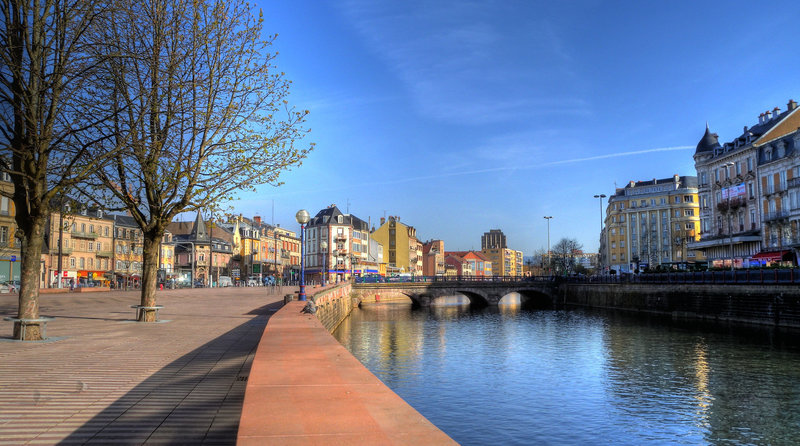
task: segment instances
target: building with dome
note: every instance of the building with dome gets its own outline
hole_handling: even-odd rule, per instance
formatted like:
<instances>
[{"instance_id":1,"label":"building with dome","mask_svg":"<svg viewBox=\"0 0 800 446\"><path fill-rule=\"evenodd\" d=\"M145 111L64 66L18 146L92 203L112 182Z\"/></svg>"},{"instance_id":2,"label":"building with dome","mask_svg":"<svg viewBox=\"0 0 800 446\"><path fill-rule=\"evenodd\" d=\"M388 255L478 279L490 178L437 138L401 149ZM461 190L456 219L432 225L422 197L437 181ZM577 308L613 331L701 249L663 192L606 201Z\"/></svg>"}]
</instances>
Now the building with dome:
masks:
<instances>
[{"instance_id":1,"label":"building with dome","mask_svg":"<svg viewBox=\"0 0 800 446\"><path fill-rule=\"evenodd\" d=\"M720 145L718 135L712 132L707 123L705 132L697 145L694 157L697 174L700 205L701 239L690 247L704 251L709 261L709 267L745 267L771 254L764 254L765 239L780 239L784 234L788 245L791 239L791 226L785 215L790 207L787 183L796 173L791 167L792 159L778 167L768 169L767 164L794 152L796 138L785 140L787 136L796 135L800 121L796 102L789 101L786 112L777 107L760 114L757 123L751 127L744 126L742 133L730 141ZM789 228L785 235L784 228Z\"/></svg>"}]
</instances>

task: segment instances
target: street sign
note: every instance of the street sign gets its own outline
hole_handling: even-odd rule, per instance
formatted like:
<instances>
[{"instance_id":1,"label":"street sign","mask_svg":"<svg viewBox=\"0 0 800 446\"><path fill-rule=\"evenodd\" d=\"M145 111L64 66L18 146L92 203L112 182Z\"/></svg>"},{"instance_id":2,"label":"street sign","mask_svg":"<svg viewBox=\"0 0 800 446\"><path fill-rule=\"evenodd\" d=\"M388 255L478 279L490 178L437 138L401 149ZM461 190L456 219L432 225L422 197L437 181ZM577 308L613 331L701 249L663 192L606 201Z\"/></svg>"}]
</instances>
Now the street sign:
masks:
<instances>
[{"instance_id":1,"label":"street sign","mask_svg":"<svg viewBox=\"0 0 800 446\"><path fill-rule=\"evenodd\" d=\"M231 272L231 277L234 278L240 278L240 269L232 269Z\"/></svg>"},{"instance_id":2,"label":"street sign","mask_svg":"<svg viewBox=\"0 0 800 446\"><path fill-rule=\"evenodd\" d=\"M13 262L17 261L16 260L16 256L15 255L11 255L10 257L10 261Z\"/></svg>"}]
</instances>

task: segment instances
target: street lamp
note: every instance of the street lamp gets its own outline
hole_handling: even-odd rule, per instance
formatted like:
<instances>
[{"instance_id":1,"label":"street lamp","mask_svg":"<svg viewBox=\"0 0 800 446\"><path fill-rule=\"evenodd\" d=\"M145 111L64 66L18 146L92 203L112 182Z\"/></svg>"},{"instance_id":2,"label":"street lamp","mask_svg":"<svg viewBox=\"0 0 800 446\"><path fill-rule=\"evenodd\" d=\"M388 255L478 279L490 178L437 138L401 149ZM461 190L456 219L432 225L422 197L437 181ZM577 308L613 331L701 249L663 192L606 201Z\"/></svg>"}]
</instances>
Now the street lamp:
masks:
<instances>
[{"instance_id":1,"label":"street lamp","mask_svg":"<svg viewBox=\"0 0 800 446\"><path fill-rule=\"evenodd\" d=\"M327 268L327 259L328 255L327 253L328 243L324 240L320 242L320 248L323 253L323 272L321 282L322 287L325 287L326 277L328 273Z\"/></svg>"},{"instance_id":2,"label":"street lamp","mask_svg":"<svg viewBox=\"0 0 800 446\"><path fill-rule=\"evenodd\" d=\"M730 250L731 272L735 271L734 270L734 264L733 241L732 215L731 200L731 188L732 184L728 186L727 200L728 204L727 208L729 233L729 246ZM726 179L731 179L730 170L736 163L733 162L729 162L724 164L726 171Z\"/></svg>"},{"instance_id":3,"label":"street lamp","mask_svg":"<svg viewBox=\"0 0 800 446\"><path fill-rule=\"evenodd\" d=\"M299 293L299 301L306 301L305 287L304 274L304 254L305 250L304 245L304 233L305 225L310 219L310 214L306 210L302 209L296 213L296 220L301 226L301 257L300 261L301 265L300 288Z\"/></svg>"},{"instance_id":4,"label":"street lamp","mask_svg":"<svg viewBox=\"0 0 800 446\"><path fill-rule=\"evenodd\" d=\"M548 269L548 273L550 273L550 268L551 264L550 260L550 220L554 217L550 216L544 216L543 218L547 220L547 247Z\"/></svg>"},{"instance_id":5,"label":"street lamp","mask_svg":"<svg viewBox=\"0 0 800 446\"><path fill-rule=\"evenodd\" d=\"M603 203L603 199L607 197L606 196L605 194L597 194L593 197L599 199L600 209L600 237L602 240L603 234L603 209L602 207ZM601 262L600 267L602 267L602 257L600 261ZM601 269L603 268L598 268Z\"/></svg>"}]
</instances>

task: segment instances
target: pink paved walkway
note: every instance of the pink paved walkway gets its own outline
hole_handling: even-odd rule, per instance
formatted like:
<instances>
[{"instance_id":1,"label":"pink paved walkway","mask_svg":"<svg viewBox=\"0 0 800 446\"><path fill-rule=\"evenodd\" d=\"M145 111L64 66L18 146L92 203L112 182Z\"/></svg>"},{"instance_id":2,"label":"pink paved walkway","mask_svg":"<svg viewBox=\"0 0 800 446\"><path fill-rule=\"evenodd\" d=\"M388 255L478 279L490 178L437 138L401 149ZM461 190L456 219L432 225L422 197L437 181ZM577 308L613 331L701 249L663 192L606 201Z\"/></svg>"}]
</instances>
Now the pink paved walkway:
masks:
<instances>
[{"instance_id":1,"label":"pink paved walkway","mask_svg":"<svg viewBox=\"0 0 800 446\"><path fill-rule=\"evenodd\" d=\"M39 343L8 342L12 329L11 322L0 322L0 445L51 444L229 444L235 443L244 393L254 352L269 316L282 305L283 292L277 290L268 295L268 288L228 288L222 289L175 290L159 292L160 318L169 322L153 324L131 323L135 312L128 306L139 303L138 292L77 293L42 295L41 315L57 317L47 327L48 337L63 339ZM0 293L0 316L16 316L17 295Z\"/></svg>"},{"instance_id":2,"label":"pink paved walkway","mask_svg":"<svg viewBox=\"0 0 800 446\"><path fill-rule=\"evenodd\" d=\"M454 441L432 424L385 385L334 339L315 317L301 312L304 302L290 302L271 318L259 344L250 374L238 436L240 445L414 445L453 445Z\"/></svg>"}]
</instances>

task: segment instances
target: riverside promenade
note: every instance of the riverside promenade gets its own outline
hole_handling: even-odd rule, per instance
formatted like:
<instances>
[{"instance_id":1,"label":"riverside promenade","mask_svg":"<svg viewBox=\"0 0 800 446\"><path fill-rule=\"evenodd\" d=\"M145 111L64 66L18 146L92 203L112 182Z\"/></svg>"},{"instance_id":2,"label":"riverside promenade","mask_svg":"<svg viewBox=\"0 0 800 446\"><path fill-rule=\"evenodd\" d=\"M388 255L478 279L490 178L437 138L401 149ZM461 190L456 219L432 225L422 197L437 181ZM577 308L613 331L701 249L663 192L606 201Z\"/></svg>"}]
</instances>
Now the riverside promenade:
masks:
<instances>
[{"instance_id":1,"label":"riverside promenade","mask_svg":"<svg viewBox=\"0 0 800 446\"><path fill-rule=\"evenodd\" d=\"M235 444L246 384L254 353L268 319L283 303L283 294L293 292L295 288L257 288L172 289L158 292L158 304L164 306L159 315L161 323L135 323L131 306L139 303L139 291L41 294L41 315L56 318L47 325L48 341L23 343L10 341L13 325L9 322L0 323L0 445L55 444ZM0 294L0 316L17 316L17 294Z\"/></svg>"}]
</instances>

